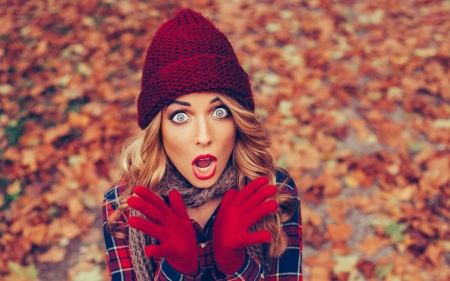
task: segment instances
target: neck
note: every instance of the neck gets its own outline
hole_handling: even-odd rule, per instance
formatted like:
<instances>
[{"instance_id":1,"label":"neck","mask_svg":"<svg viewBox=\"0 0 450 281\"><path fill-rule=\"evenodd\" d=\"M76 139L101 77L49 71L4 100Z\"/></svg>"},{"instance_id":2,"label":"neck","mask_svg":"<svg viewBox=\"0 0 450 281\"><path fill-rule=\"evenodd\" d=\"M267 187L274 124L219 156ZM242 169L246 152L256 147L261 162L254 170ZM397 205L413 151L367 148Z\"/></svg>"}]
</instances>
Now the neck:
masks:
<instances>
[{"instance_id":1,"label":"neck","mask_svg":"<svg viewBox=\"0 0 450 281\"><path fill-rule=\"evenodd\" d=\"M194 208L189 208L189 206L186 210L190 218L191 219L196 221L203 228L220 203L222 199L222 196L218 196L220 197L215 197L210 199L206 203L201 206Z\"/></svg>"}]
</instances>

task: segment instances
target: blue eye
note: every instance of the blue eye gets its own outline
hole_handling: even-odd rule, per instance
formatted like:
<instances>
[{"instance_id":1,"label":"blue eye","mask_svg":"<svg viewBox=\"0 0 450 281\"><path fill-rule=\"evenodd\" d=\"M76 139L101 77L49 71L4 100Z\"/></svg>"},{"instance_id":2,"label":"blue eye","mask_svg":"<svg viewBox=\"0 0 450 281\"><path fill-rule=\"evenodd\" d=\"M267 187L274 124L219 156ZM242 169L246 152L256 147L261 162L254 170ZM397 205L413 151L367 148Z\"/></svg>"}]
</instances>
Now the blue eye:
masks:
<instances>
[{"instance_id":1,"label":"blue eye","mask_svg":"<svg viewBox=\"0 0 450 281\"><path fill-rule=\"evenodd\" d=\"M187 121L188 119L188 115L184 112L174 112L170 117L171 121L175 123L182 123Z\"/></svg>"},{"instance_id":2,"label":"blue eye","mask_svg":"<svg viewBox=\"0 0 450 281\"><path fill-rule=\"evenodd\" d=\"M227 117L229 113L227 109L222 107L219 107L215 109L213 113L213 116L219 118L223 118Z\"/></svg>"}]
</instances>

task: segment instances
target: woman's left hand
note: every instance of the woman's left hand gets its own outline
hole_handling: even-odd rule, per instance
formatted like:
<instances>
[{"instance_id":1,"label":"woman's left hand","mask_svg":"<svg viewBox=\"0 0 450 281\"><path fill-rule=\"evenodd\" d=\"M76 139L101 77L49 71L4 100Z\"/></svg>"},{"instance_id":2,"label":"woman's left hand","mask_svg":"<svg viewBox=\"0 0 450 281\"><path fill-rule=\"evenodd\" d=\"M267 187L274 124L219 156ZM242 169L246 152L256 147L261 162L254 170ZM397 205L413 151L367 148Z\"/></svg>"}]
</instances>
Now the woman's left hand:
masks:
<instances>
[{"instance_id":1,"label":"woman's left hand","mask_svg":"<svg viewBox=\"0 0 450 281\"><path fill-rule=\"evenodd\" d=\"M277 188L272 185L267 185L269 180L267 177L259 177L248 184L240 191L233 189L227 191L222 200L219 211L217 215L213 229L213 251L217 267L222 273L231 274L237 271L245 262L245 251L246 246L268 242L271 240L271 233L267 230L252 232L248 232L251 227L267 215L276 211L279 206L275 200L264 201L277 193Z\"/></svg>"},{"instance_id":2,"label":"woman's left hand","mask_svg":"<svg viewBox=\"0 0 450 281\"><path fill-rule=\"evenodd\" d=\"M127 201L129 206L145 215L149 220L137 217L129 217L128 222L129 226L135 228L160 241L160 245L149 245L145 247L145 254L149 257L155 257L166 258L168 262L174 269L183 274L191 276L196 276L198 269L198 255L196 234L191 221L188 215L182 198L178 191L174 190L170 191L168 197L169 197L170 207L166 205L164 201L153 192L146 188L141 186L134 187L134 193L140 197L131 196Z\"/></svg>"}]
</instances>

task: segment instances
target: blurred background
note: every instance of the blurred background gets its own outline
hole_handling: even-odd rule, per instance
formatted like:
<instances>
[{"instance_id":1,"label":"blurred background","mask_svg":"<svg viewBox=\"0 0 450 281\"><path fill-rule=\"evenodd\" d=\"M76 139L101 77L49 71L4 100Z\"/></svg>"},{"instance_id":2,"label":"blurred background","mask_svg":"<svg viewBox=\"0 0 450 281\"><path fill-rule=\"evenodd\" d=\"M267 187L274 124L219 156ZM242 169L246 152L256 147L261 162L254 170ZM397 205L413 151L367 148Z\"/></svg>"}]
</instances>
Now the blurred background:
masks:
<instances>
[{"instance_id":1,"label":"blurred background","mask_svg":"<svg viewBox=\"0 0 450 281\"><path fill-rule=\"evenodd\" d=\"M288 170L296 181L302 202L304 254L303 259L305 280L390 280L450 280L450 0L285 0L172 1L168 0L50 0L44 1L0 0L0 172L0 279L8 281L64 280L79 281L108 280L101 228L101 204L103 194L116 178L115 168L124 140L138 131L135 102L140 89L141 70L146 50L157 28L181 8L190 7L209 17L218 28L228 36L243 67L250 74L258 112L273 142L272 151L278 165Z\"/></svg>"}]
</instances>

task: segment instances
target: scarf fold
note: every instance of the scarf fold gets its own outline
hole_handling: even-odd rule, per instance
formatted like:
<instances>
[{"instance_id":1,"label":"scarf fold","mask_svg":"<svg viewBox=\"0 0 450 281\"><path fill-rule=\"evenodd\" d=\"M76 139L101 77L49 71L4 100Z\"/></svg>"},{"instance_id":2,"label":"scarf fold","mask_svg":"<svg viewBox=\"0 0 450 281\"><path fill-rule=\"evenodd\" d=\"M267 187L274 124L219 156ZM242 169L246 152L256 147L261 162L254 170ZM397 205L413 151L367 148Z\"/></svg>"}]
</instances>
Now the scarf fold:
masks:
<instances>
[{"instance_id":1,"label":"scarf fold","mask_svg":"<svg viewBox=\"0 0 450 281\"><path fill-rule=\"evenodd\" d=\"M179 191L186 206L191 208L195 208L201 206L214 197L222 195L231 188L237 185L237 170L229 163L216 183L209 188L197 188L191 185L169 161L166 168L166 171L159 185L160 195L167 196L170 190L175 189ZM159 244L157 240L136 229L129 227L129 243L131 255L136 276L138 281L146 281L153 280L156 269L152 263L152 259L146 256L144 250L145 246L155 244ZM269 272L271 264L271 258L268 253L269 247L265 244L248 246L247 249L252 256L257 258L263 268L265 275ZM130 216L137 216L146 219L146 217L134 209L130 209ZM256 231L254 225L250 231Z\"/></svg>"}]
</instances>

